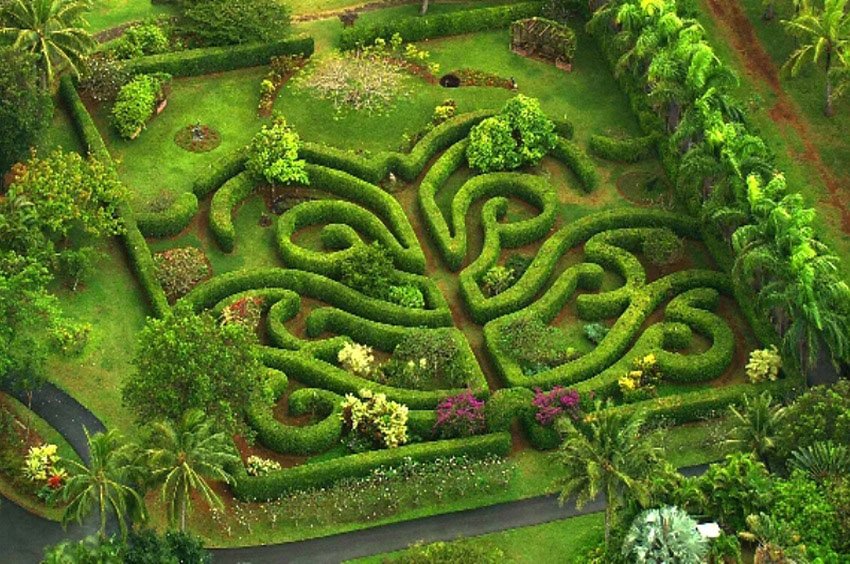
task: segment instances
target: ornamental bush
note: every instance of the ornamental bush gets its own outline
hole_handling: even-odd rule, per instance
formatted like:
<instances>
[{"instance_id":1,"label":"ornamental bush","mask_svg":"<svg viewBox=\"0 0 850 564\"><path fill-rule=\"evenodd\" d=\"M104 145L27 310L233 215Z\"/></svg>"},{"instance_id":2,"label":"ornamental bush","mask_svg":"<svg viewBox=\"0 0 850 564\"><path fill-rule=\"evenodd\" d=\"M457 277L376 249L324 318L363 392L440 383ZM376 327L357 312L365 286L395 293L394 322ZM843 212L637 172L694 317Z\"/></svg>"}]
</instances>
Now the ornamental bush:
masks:
<instances>
[{"instance_id":1,"label":"ornamental bush","mask_svg":"<svg viewBox=\"0 0 850 564\"><path fill-rule=\"evenodd\" d=\"M626 535L622 548L622 555L630 562L638 564L651 564L665 562L674 562L678 564L701 564L708 551L708 545L697 529L697 522L683 510L673 505L644 511L636 517Z\"/></svg>"},{"instance_id":2,"label":"ornamental bush","mask_svg":"<svg viewBox=\"0 0 850 564\"><path fill-rule=\"evenodd\" d=\"M819 386L811 388L793 402L787 409L786 416L779 430L778 447L779 454L787 454L796 449L810 446L818 442L830 441L837 444L850 444L850 381L842 380L832 386Z\"/></svg>"},{"instance_id":3,"label":"ornamental bush","mask_svg":"<svg viewBox=\"0 0 850 564\"><path fill-rule=\"evenodd\" d=\"M662 374L659 366L655 354L651 353L641 357L635 358L632 363L631 369L624 375L619 378L618 383L621 392L625 400L630 402L637 401L653 397L657 394L657 386L661 380Z\"/></svg>"},{"instance_id":4,"label":"ornamental bush","mask_svg":"<svg viewBox=\"0 0 850 564\"><path fill-rule=\"evenodd\" d=\"M653 235L644 239L643 244L643 254L650 263L657 266L666 266L679 260L683 257L684 251L684 247L682 239L678 236L669 228L664 228L653 233Z\"/></svg>"},{"instance_id":5,"label":"ornamental bush","mask_svg":"<svg viewBox=\"0 0 850 564\"><path fill-rule=\"evenodd\" d=\"M141 131L150 117L155 112L157 104L166 97L165 86L171 77L163 73L138 75L120 89L111 111L111 119L113 125L121 136L126 139L134 139Z\"/></svg>"},{"instance_id":6,"label":"ornamental bush","mask_svg":"<svg viewBox=\"0 0 850 564\"><path fill-rule=\"evenodd\" d=\"M261 296L246 296L235 301L222 308L221 319L222 324L239 324L253 331L258 329L261 319L263 310L264 300Z\"/></svg>"},{"instance_id":7,"label":"ornamental bush","mask_svg":"<svg viewBox=\"0 0 850 564\"><path fill-rule=\"evenodd\" d=\"M393 354L393 360L405 364L412 362L425 372L431 381L450 388L458 388L466 386L468 377L462 362L461 350L455 337L450 330L442 329L417 329L410 332L395 348Z\"/></svg>"},{"instance_id":8,"label":"ornamental bush","mask_svg":"<svg viewBox=\"0 0 850 564\"><path fill-rule=\"evenodd\" d=\"M301 184L310 184L305 168L306 162L298 157L300 139L297 133L288 126L286 120L281 116L277 116L271 125L263 127L254 137L249 147L246 168L255 178L262 179L271 184L285 185L294 183Z\"/></svg>"},{"instance_id":9,"label":"ornamental bush","mask_svg":"<svg viewBox=\"0 0 850 564\"><path fill-rule=\"evenodd\" d=\"M545 392L539 388L535 388L534 397L532 401L532 406L536 409L535 418L537 422L544 426L551 426L558 417L562 415L568 415L572 420L576 421L580 418L582 413L580 399L580 394L575 390L566 388L559 386L554 386L551 391Z\"/></svg>"},{"instance_id":10,"label":"ornamental bush","mask_svg":"<svg viewBox=\"0 0 850 564\"><path fill-rule=\"evenodd\" d=\"M130 27L125 30L123 36L106 45L106 52L119 59L129 59L142 56L151 55L167 52L169 48L169 39L163 29L154 23L142 23Z\"/></svg>"},{"instance_id":11,"label":"ornamental bush","mask_svg":"<svg viewBox=\"0 0 850 564\"><path fill-rule=\"evenodd\" d=\"M375 371L375 360L372 348L368 346L357 343L346 343L339 352L337 356L337 360L344 369L358 376L365 377L369 377Z\"/></svg>"},{"instance_id":12,"label":"ornamental bush","mask_svg":"<svg viewBox=\"0 0 850 564\"><path fill-rule=\"evenodd\" d=\"M290 24L290 13L285 4L277 0L191 0L184 3L184 9L179 25L179 30L194 42L204 46L222 46L252 43L269 42L284 36L288 33Z\"/></svg>"},{"instance_id":13,"label":"ornamental bush","mask_svg":"<svg viewBox=\"0 0 850 564\"><path fill-rule=\"evenodd\" d=\"M758 383L777 380L779 376L779 372L782 366L782 359L776 346L772 345L764 349L758 349L751 352L746 368L746 373L751 383Z\"/></svg>"},{"instance_id":14,"label":"ornamental bush","mask_svg":"<svg viewBox=\"0 0 850 564\"><path fill-rule=\"evenodd\" d=\"M2 47L0 51L0 98L3 102L0 106L0 174L4 174L14 164L26 158L31 146L36 145L42 133L50 124L52 113L51 97L47 89L41 88L36 68L36 56L11 47Z\"/></svg>"},{"instance_id":15,"label":"ornamental bush","mask_svg":"<svg viewBox=\"0 0 850 564\"><path fill-rule=\"evenodd\" d=\"M460 394L446 398L438 404L436 411L437 416L434 428L435 433L442 438L466 437L482 433L486 430L485 407L485 402L476 398L471 390L466 390Z\"/></svg>"},{"instance_id":16,"label":"ornamental bush","mask_svg":"<svg viewBox=\"0 0 850 564\"><path fill-rule=\"evenodd\" d=\"M508 101L498 115L483 121L471 130L467 152L467 158L470 166L483 172L489 172L515 169L525 165L536 165L546 154L554 148L557 141L554 123L543 113L538 100L520 95Z\"/></svg>"},{"instance_id":17,"label":"ornamental bush","mask_svg":"<svg viewBox=\"0 0 850 564\"><path fill-rule=\"evenodd\" d=\"M154 261L156 268L156 276L167 296L173 302L185 295L201 282L213 274L208 260L203 251L195 247L181 247L154 254Z\"/></svg>"},{"instance_id":18,"label":"ornamental bush","mask_svg":"<svg viewBox=\"0 0 850 564\"><path fill-rule=\"evenodd\" d=\"M500 340L504 349L511 352L526 374L531 374L563 364L570 359L570 349L568 345L566 336L562 330L544 323L538 315L532 314L524 314L515 318L501 328Z\"/></svg>"},{"instance_id":19,"label":"ornamental bush","mask_svg":"<svg viewBox=\"0 0 850 564\"><path fill-rule=\"evenodd\" d=\"M396 275L393 261L387 249L377 241L373 241L371 245L359 244L339 262L337 268L340 282L368 296L380 299L386 298L395 279Z\"/></svg>"},{"instance_id":20,"label":"ornamental bush","mask_svg":"<svg viewBox=\"0 0 850 564\"><path fill-rule=\"evenodd\" d=\"M246 471L249 476L261 476L269 474L271 472L281 470L281 465L276 461L260 457L255 455L252 455L247 458L246 465Z\"/></svg>"},{"instance_id":21,"label":"ornamental bush","mask_svg":"<svg viewBox=\"0 0 850 564\"><path fill-rule=\"evenodd\" d=\"M598 322L585 324L583 328L584 335L589 341L597 345L602 342L602 341L608 333L610 329L606 326Z\"/></svg>"},{"instance_id":22,"label":"ornamental bush","mask_svg":"<svg viewBox=\"0 0 850 564\"><path fill-rule=\"evenodd\" d=\"M358 397L351 394L347 394L342 404L342 412L340 416L343 423L343 433L348 436L347 445L354 453L374 448L394 448L406 443L408 439L407 432L408 410L407 406L392 401L388 401L385 394L373 392L367 389L361 389Z\"/></svg>"},{"instance_id":23,"label":"ornamental bush","mask_svg":"<svg viewBox=\"0 0 850 564\"><path fill-rule=\"evenodd\" d=\"M505 266L497 265L489 269L484 275L482 281L485 292L491 297L499 294L505 291L515 282L516 278L514 270Z\"/></svg>"},{"instance_id":24,"label":"ornamental bush","mask_svg":"<svg viewBox=\"0 0 850 564\"><path fill-rule=\"evenodd\" d=\"M425 305L425 299L422 290L418 287L412 284L403 284L401 285L393 285L389 287L387 296L388 300L404 307L419 309L424 309Z\"/></svg>"}]
</instances>

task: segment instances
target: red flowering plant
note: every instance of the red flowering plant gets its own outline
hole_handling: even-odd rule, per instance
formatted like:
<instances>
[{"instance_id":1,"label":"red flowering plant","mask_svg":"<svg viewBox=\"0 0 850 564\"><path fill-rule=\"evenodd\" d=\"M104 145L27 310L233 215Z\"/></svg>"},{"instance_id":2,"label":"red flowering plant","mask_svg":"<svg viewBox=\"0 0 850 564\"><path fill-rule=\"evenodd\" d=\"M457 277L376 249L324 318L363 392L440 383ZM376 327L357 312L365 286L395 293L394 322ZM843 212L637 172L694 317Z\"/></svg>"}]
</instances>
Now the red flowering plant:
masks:
<instances>
[{"instance_id":1,"label":"red flowering plant","mask_svg":"<svg viewBox=\"0 0 850 564\"><path fill-rule=\"evenodd\" d=\"M581 416L582 411L580 394L575 389L569 389L559 386L555 386L550 391L545 392L539 388L535 388L535 393L532 404L536 409L535 419L543 426L551 426L558 417L565 414L569 416L574 420L578 420Z\"/></svg>"},{"instance_id":2,"label":"red flowering plant","mask_svg":"<svg viewBox=\"0 0 850 564\"><path fill-rule=\"evenodd\" d=\"M261 297L252 297L248 296L237 300L227 306L222 310L221 319L223 324L240 324L252 331L257 329L260 323L264 301Z\"/></svg>"},{"instance_id":3,"label":"red flowering plant","mask_svg":"<svg viewBox=\"0 0 850 564\"><path fill-rule=\"evenodd\" d=\"M442 438L449 438L470 436L484 432L486 428L486 423L484 410L485 402L476 398L470 389L468 389L458 395L447 397L438 404L436 411L437 417L434 429L435 433Z\"/></svg>"}]
</instances>

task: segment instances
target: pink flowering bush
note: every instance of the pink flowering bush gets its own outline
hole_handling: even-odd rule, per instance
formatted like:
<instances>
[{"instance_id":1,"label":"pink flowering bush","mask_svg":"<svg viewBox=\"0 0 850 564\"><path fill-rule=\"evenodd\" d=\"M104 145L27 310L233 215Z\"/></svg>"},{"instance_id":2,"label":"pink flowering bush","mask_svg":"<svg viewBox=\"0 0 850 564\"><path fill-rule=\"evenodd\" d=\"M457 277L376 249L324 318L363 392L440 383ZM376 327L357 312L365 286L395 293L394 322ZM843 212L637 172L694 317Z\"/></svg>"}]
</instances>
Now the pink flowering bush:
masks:
<instances>
[{"instance_id":1,"label":"pink flowering bush","mask_svg":"<svg viewBox=\"0 0 850 564\"><path fill-rule=\"evenodd\" d=\"M569 415L574 420L578 420L581 414L580 395L576 390L564 388L560 386L556 386L548 392L544 392L539 388L535 388L535 393L532 404L536 409L535 419L543 426L550 426L557 418L563 414Z\"/></svg>"},{"instance_id":2,"label":"pink flowering bush","mask_svg":"<svg viewBox=\"0 0 850 564\"><path fill-rule=\"evenodd\" d=\"M485 402L476 398L470 389L459 394L445 398L436 408L437 418L434 428L435 433L443 438L449 438L470 436L484 432L486 428L486 423L484 411Z\"/></svg>"}]
</instances>

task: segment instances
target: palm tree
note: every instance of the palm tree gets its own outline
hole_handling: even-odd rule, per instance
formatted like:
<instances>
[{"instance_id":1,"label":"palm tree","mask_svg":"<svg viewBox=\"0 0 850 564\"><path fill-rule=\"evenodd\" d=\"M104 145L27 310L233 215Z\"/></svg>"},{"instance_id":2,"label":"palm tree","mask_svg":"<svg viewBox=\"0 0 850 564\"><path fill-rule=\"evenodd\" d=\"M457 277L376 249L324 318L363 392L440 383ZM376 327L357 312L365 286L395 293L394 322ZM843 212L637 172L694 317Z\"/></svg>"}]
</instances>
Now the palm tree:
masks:
<instances>
[{"instance_id":1,"label":"palm tree","mask_svg":"<svg viewBox=\"0 0 850 564\"><path fill-rule=\"evenodd\" d=\"M733 405L730 409L733 425L727 443L754 453L767 464L767 456L775 448L777 434L787 412L785 407L774 402L769 392L764 392L757 397L745 396L743 400L743 409L739 409Z\"/></svg>"},{"instance_id":2,"label":"palm tree","mask_svg":"<svg viewBox=\"0 0 850 564\"><path fill-rule=\"evenodd\" d=\"M808 61L817 66L822 59L826 73L825 105L824 110L826 116L833 116L832 73L833 63L843 50L850 38L850 17L846 12L848 0L824 0L823 9L819 11L805 3L793 19L782 22L788 31L797 36L801 43L800 47L792 53L786 65L790 70L792 76L797 76L802 66Z\"/></svg>"},{"instance_id":3,"label":"palm tree","mask_svg":"<svg viewBox=\"0 0 850 564\"><path fill-rule=\"evenodd\" d=\"M72 460L64 460L72 474L68 480L64 489L64 499L69 501L63 515L63 525L73 520L80 522L97 506L100 517L100 536L106 538L107 513L112 512L117 518L122 534L127 534L127 517L132 516L144 519L146 515L144 501L134 486L140 476L140 468L137 462L137 448L131 443L126 443L116 430L89 435L88 430L84 429L88 445L90 461L87 466Z\"/></svg>"},{"instance_id":4,"label":"palm tree","mask_svg":"<svg viewBox=\"0 0 850 564\"><path fill-rule=\"evenodd\" d=\"M4 12L5 16L4 27L0 27L0 40L6 39L16 47L33 53L37 56L42 78L42 84L45 88L52 86L58 73L68 70L77 76L83 59L94 47L96 43L88 31L82 28L83 23L82 14L91 8L90 0L10 0Z\"/></svg>"},{"instance_id":5,"label":"palm tree","mask_svg":"<svg viewBox=\"0 0 850 564\"><path fill-rule=\"evenodd\" d=\"M579 509L602 493L606 502L605 525L605 542L609 542L617 510L628 498L635 498L642 506L649 502L650 493L647 480L661 466L662 450L651 435L644 432L645 416L641 413L612 408L603 409L602 403L597 403L597 410L589 415L586 420L575 424L566 418L561 419L558 424L564 439L557 456L564 470L564 476L559 482L561 489L560 499L562 503L572 495L576 495L576 505Z\"/></svg>"},{"instance_id":6,"label":"palm tree","mask_svg":"<svg viewBox=\"0 0 850 564\"><path fill-rule=\"evenodd\" d=\"M162 500L167 503L169 519L172 525L179 521L180 530L185 530L187 513L191 503L191 492L197 489L210 506L223 507L222 501L209 484L207 479L218 479L229 483L233 480L226 467L240 460L226 434L215 430L212 423L202 411L195 409L186 412L180 422L176 425L170 422L159 422L152 425L148 454L154 481L162 481Z\"/></svg>"}]
</instances>

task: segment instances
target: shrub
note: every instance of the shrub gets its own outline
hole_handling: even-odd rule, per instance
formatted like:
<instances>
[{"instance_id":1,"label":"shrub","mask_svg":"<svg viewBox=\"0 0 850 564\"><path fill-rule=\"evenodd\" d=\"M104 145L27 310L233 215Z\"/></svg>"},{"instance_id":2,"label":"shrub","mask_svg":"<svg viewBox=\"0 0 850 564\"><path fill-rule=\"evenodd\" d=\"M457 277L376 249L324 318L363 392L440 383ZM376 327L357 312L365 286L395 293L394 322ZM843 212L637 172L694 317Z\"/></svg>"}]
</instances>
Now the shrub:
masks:
<instances>
[{"instance_id":1,"label":"shrub","mask_svg":"<svg viewBox=\"0 0 850 564\"><path fill-rule=\"evenodd\" d=\"M675 234L670 228L663 228L644 239L642 248L645 258L652 264L658 266L665 266L673 263L681 259L684 253L684 247L682 239Z\"/></svg>"},{"instance_id":2,"label":"shrub","mask_svg":"<svg viewBox=\"0 0 850 564\"><path fill-rule=\"evenodd\" d=\"M494 296L499 294L508 289L516 280L516 275L513 269L503 266L497 265L489 269L484 275L482 281L485 292L490 296Z\"/></svg>"},{"instance_id":3,"label":"shrub","mask_svg":"<svg viewBox=\"0 0 850 564\"><path fill-rule=\"evenodd\" d=\"M181 247L154 254L154 262L156 266L156 276L167 296L173 302L185 295L201 282L211 276L212 272L207 258L203 251L195 247Z\"/></svg>"},{"instance_id":4,"label":"shrub","mask_svg":"<svg viewBox=\"0 0 850 564\"><path fill-rule=\"evenodd\" d=\"M850 444L850 381L842 380L831 387L819 386L811 388L793 402L787 409L785 421L779 430L778 446L780 453L788 453L796 449L813 445L814 443L830 441L837 444Z\"/></svg>"},{"instance_id":5,"label":"shrub","mask_svg":"<svg viewBox=\"0 0 850 564\"><path fill-rule=\"evenodd\" d=\"M672 506L667 506L645 511L635 518L625 538L621 552L628 561L640 564L664 562L675 562L679 564L701 564L708 551L708 545L697 529L697 522L682 509Z\"/></svg>"},{"instance_id":6,"label":"shrub","mask_svg":"<svg viewBox=\"0 0 850 564\"><path fill-rule=\"evenodd\" d=\"M388 294L396 276L394 265L388 249L375 240L369 245L359 244L338 263L339 280L344 284L368 296L380 299L385 298Z\"/></svg>"},{"instance_id":7,"label":"shrub","mask_svg":"<svg viewBox=\"0 0 850 564\"><path fill-rule=\"evenodd\" d=\"M169 40L163 29L154 23L144 23L131 26L125 30L123 36L106 45L106 52L119 59L129 59L142 56L163 53L169 51Z\"/></svg>"},{"instance_id":8,"label":"shrub","mask_svg":"<svg viewBox=\"0 0 850 564\"><path fill-rule=\"evenodd\" d=\"M359 392L359 398L351 394L347 394L342 404L341 419L343 423L343 432L349 436L348 447L356 452L373 448L395 448L407 442L407 430L408 408L400 403L386 400L386 395L381 393L375 394L366 388Z\"/></svg>"},{"instance_id":9,"label":"shrub","mask_svg":"<svg viewBox=\"0 0 850 564\"><path fill-rule=\"evenodd\" d=\"M285 5L277 0L205 0L191 3L184 11L178 28L193 40L207 46L223 46L257 42L268 42L287 34L290 23L290 14Z\"/></svg>"},{"instance_id":10,"label":"shrub","mask_svg":"<svg viewBox=\"0 0 850 564\"><path fill-rule=\"evenodd\" d=\"M448 99L443 102L439 105L435 107L434 113L432 118L432 122L434 125L438 125L454 117L457 112L457 104L454 100Z\"/></svg>"},{"instance_id":11,"label":"shrub","mask_svg":"<svg viewBox=\"0 0 850 564\"><path fill-rule=\"evenodd\" d=\"M558 328L547 325L537 314L524 314L515 318L501 327L500 339L505 350L511 351L525 372L534 372L563 364L569 360L567 340L563 332Z\"/></svg>"},{"instance_id":12,"label":"shrub","mask_svg":"<svg viewBox=\"0 0 850 564\"><path fill-rule=\"evenodd\" d=\"M771 345L769 348L753 350L750 354L749 360L746 366L746 373L751 383L759 383L767 381L774 381L778 379L780 370L782 366L782 359L776 346Z\"/></svg>"},{"instance_id":13,"label":"shrub","mask_svg":"<svg viewBox=\"0 0 850 564\"><path fill-rule=\"evenodd\" d=\"M249 148L246 169L257 178L261 178L272 184L288 184L293 183L308 184L309 180L305 168L305 161L297 159L300 142L298 134L287 125L285 118L278 115L270 126L264 126L253 139Z\"/></svg>"},{"instance_id":14,"label":"shrub","mask_svg":"<svg viewBox=\"0 0 850 564\"><path fill-rule=\"evenodd\" d=\"M358 376L365 377L369 377L375 369L375 360L371 347L356 343L346 343L339 352L337 356L337 360L344 369Z\"/></svg>"},{"instance_id":15,"label":"shrub","mask_svg":"<svg viewBox=\"0 0 850 564\"><path fill-rule=\"evenodd\" d=\"M246 470L249 476L262 476L274 471L280 470L283 467L276 461L253 455L248 457L246 464Z\"/></svg>"},{"instance_id":16,"label":"shrub","mask_svg":"<svg viewBox=\"0 0 850 564\"><path fill-rule=\"evenodd\" d=\"M222 323L227 324L238 324L252 331L256 331L259 325L261 320L264 302L263 298L258 296L245 296L234 301L226 306L222 309L221 318Z\"/></svg>"},{"instance_id":17,"label":"shrub","mask_svg":"<svg viewBox=\"0 0 850 564\"><path fill-rule=\"evenodd\" d=\"M838 549L842 541L836 509L827 500L823 489L815 482L807 478L805 474L799 471L792 474L788 480L774 479L770 491L771 501L768 515L775 520L786 523L800 535L801 541L806 545L817 545L831 549Z\"/></svg>"},{"instance_id":18,"label":"shrub","mask_svg":"<svg viewBox=\"0 0 850 564\"><path fill-rule=\"evenodd\" d=\"M727 530L740 531L745 528L747 516L757 513L767 507L769 491L769 474L763 464L755 459L754 455L739 453L727 456L722 463L711 464L704 474L695 480L694 484L702 495L699 505L700 512L712 516Z\"/></svg>"},{"instance_id":19,"label":"shrub","mask_svg":"<svg viewBox=\"0 0 850 564\"><path fill-rule=\"evenodd\" d=\"M121 88L111 111L111 117L113 125L121 136L126 139L132 139L137 136L156 109L157 103L163 99L165 95L164 86L171 76L164 74L138 75Z\"/></svg>"},{"instance_id":20,"label":"shrub","mask_svg":"<svg viewBox=\"0 0 850 564\"><path fill-rule=\"evenodd\" d=\"M606 326L598 322L585 324L583 328L584 335L589 341L597 345L602 342L602 341L608 333L610 329Z\"/></svg>"},{"instance_id":21,"label":"shrub","mask_svg":"<svg viewBox=\"0 0 850 564\"><path fill-rule=\"evenodd\" d=\"M505 266L514 271L515 280L520 280L532 262L532 257L516 253L510 255L506 261Z\"/></svg>"},{"instance_id":22,"label":"shrub","mask_svg":"<svg viewBox=\"0 0 850 564\"><path fill-rule=\"evenodd\" d=\"M448 397L439 403L436 409L437 417L434 429L438 436L445 438L463 437L470 436L484 432L486 428L485 409L485 402L476 398L470 389L457 395Z\"/></svg>"},{"instance_id":23,"label":"shrub","mask_svg":"<svg viewBox=\"0 0 850 564\"><path fill-rule=\"evenodd\" d=\"M624 375L618 379L618 383L620 390L626 401L636 401L655 396L657 392L656 387L661 380L662 375L655 354L651 353L641 357L635 358L632 363L631 369Z\"/></svg>"},{"instance_id":24,"label":"shrub","mask_svg":"<svg viewBox=\"0 0 850 564\"><path fill-rule=\"evenodd\" d=\"M52 105L49 92L40 86L38 75L36 71L36 56L11 47L2 47L0 51L0 98L3 102L0 106L0 174L4 174L14 164L26 158L31 146L35 145L50 123L52 112Z\"/></svg>"},{"instance_id":25,"label":"shrub","mask_svg":"<svg viewBox=\"0 0 850 564\"><path fill-rule=\"evenodd\" d=\"M464 386L469 375L465 372L462 360L461 350L456 339L449 330L416 329L410 332L408 336L397 345L393 353L393 360L405 364L412 362L429 375L432 380L443 383L447 386L456 388Z\"/></svg>"},{"instance_id":26,"label":"shrub","mask_svg":"<svg viewBox=\"0 0 850 564\"><path fill-rule=\"evenodd\" d=\"M418 287L412 284L404 284L400 285L393 285L389 288L387 297L389 301L408 308L421 309L425 308L425 299L422 290Z\"/></svg>"},{"instance_id":27,"label":"shrub","mask_svg":"<svg viewBox=\"0 0 850 564\"><path fill-rule=\"evenodd\" d=\"M535 388L534 397L532 401L532 406L536 409L535 418L537 422L544 426L551 426L558 417L565 414L569 416L575 421L579 419L582 413L579 393L575 390L565 388L560 386L556 386L548 392L545 392L539 388Z\"/></svg>"},{"instance_id":28,"label":"shrub","mask_svg":"<svg viewBox=\"0 0 850 564\"><path fill-rule=\"evenodd\" d=\"M114 101L122 87L130 81L131 76L122 62L105 53L95 53L86 60L79 86L80 90L95 101L108 103Z\"/></svg>"},{"instance_id":29,"label":"shrub","mask_svg":"<svg viewBox=\"0 0 850 564\"><path fill-rule=\"evenodd\" d=\"M520 95L508 101L498 115L483 121L470 132L467 158L470 166L483 172L516 169L523 165L536 164L550 151L554 148L557 140L554 123L543 113L538 100Z\"/></svg>"}]
</instances>

